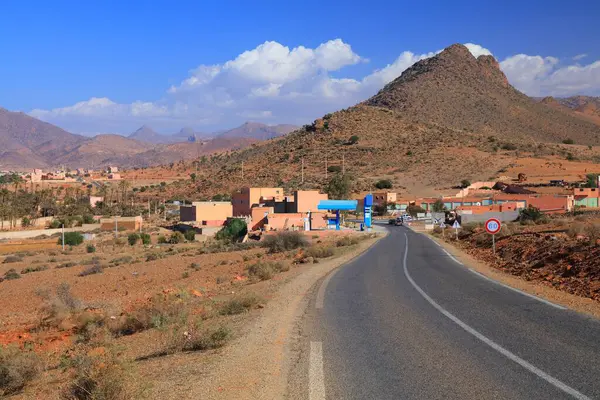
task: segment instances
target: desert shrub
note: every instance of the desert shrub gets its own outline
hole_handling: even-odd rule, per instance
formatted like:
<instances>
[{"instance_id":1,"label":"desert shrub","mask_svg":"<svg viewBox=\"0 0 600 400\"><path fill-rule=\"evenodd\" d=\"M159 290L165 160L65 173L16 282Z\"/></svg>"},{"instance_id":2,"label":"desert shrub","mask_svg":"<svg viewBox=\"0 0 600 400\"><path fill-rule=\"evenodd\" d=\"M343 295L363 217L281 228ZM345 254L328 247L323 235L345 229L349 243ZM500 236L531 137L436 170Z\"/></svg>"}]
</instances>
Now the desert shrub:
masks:
<instances>
[{"instance_id":1,"label":"desert shrub","mask_svg":"<svg viewBox=\"0 0 600 400\"><path fill-rule=\"evenodd\" d=\"M570 161L574 161L578 159L571 153L568 153L566 156L566 160Z\"/></svg>"},{"instance_id":2,"label":"desert shrub","mask_svg":"<svg viewBox=\"0 0 600 400\"><path fill-rule=\"evenodd\" d=\"M12 263L19 262L23 261L23 258L21 256L13 255L9 255L11 256L7 256L3 261L4 264L8 263Z\"/></svg>"},{"instance_id":3,"label":"desert shrub","mask_svg":"<svg viewBox=\"0 0 600 400\"><path fill-rule=\"evenodd\" d=\"M109 330L114 334L119 335L129 335L153 328L162 329L170 325L184 323L188 318L188 306L178 298L171 296L166 297L160 296L155 296L145 305L129 313L117 323L108 326Z\"/></svg>"},{"instance_id":4,"label":"desert shrub","mask_svg":"<svg viewBox=\"0 0 600 400\"><path fill-rule=\"evenodd\" d=\"M306 247L307 243L305 235L299 232L293 231L285 231L270 235L266 236L261 243L263 247L267 248L270 253L276 253L294 249Z\"/></svg>"},{"instance_id":5,"label":"desert shrub","mask_svg":"<svg viewBox=\"0 0 600 400\"><path fill-rule=\"evenodd\" d=\"M169 337L164 350L160 352L160 355L172 354L177 352L186 351L201 351L219 348L223 346L231 337L231 331L226 327L220 327L214 330L207 330L203 332L183 326L168 333Z\"/></svg>"},{"instance_id":6,"label":"desert shrub","mask_svg":"<svg viewBox=\"0 0 600 400\"><path fill-rule=\"evenodd\" d=\"M435 225L433 229L433 233L439 235L443 234L442 233L442 228L440 226L436 225Z\"/></svg>"},{"instance_id":7,"label":"desert shrub","mask_svg":"<svg viewBox=\"0 0 600 400\"><path fill-rule=\"evenodd\" d=\"M21 221L21 226L24 227L29 227L31 225L31 221L29 217L25 216L24 216Z\"/></svg>"},{"instance_id":8,"label":"desert shrub","mask_svg":"<svg viewBox=\"0 0 600 400\"><path fill-rule=\"evenodd\" d=\"M471 182L467 179L463 179L460 184L461 188L466 188L470 186L471 184Z\"/></svg>"},{"instance_id":9,"label":"desert shrub","mask_svg":"<svg viewBox=\"0 0 600 400\"><path fill-rule=\"evenodd\" d=\"M378 181L373 185L378 189L391 189L393 185L392 184L391 180L387 179L383 179Z\"/></svg>"},{"instance_id":10,"label":"desert shrub","mask_svg":"<svg viewBox=\"0 0 600 400\"><path fill-rule=\"evenodd\" d=\"M514 144L510 143L505 143L503 144L502 144L501 148L505 150L516 150L517 148L518 147Z\"/></svg>"},{"instance_id":11,"label":"desert shrub","mask_svg":"<svg viewBox=\"0 0 600 400\"><path fill-rule=\"evenodd\" d=\"M50 229L56 229L61 228L62 222L60 220L54 219L48 225Z\"/></svg>"},{"instance_id":12,"label":"desert shrub","mask_svg":"<svg viewBox=\"0 0 600 400\"><path fill-rule=\"evenodd\" d=\"M169 238L169 243L172 244L177 244L182 243L186 240L181 232L173 232Z\"/></svg>"},{"instance_id":13,"label":"desert shrub","mask_svg":"<svg viewBox=\"0 0 600 400\"><path fill-rule=\"evenodd\" d=\"M86 252L88 253L92 253L96 252L96 247L92 244L88 244L86 247Z\"/></svg>"},{"instance_id":14,"label":"desert shrub","mask_svg":"<svg viewBox=\"0 0 600 400\"><path fill-rule=\"evenodd\" d=\"M201 268L201 266L197 263L194 262L190 264L189 268L194 270L195 271L199 271Z\"/></svg>"},{"instance_id":15,"label":"desert shrub","mask_svg":"<svg viewBox=\"0 0 600 400\"><path fill-rule=\"evenodd\" d=\"M164 257L162 253L151 253L147 255L146 260L147 261L153 261L161 259Z\"/></svg>"},{"instance_id":16,"label":"desert shrub","mask_svg":"<svg viewBox=\"0 0 600 400\"><path fill-rule=\"evenodd\" d=\"M161 236L158 236L157 242L160 244L164 244L168 243L168 242L165 236L163 235L159 235Z\"/></svg>"},{"instance_id":17,"label":"desert shrub","mask_svg":"<svg viewBox=\"0 0 600 400\"><path fill-rule=\"evenodd\" d=\"M4 279L7 280L13 280L21 278L21 276L20 274L15 271L17 270L10 268L12 269L10 269L4 273Z\"/></svg>"},{"instance_id":18,"label":"desert shrub","mask_svg":"<svg viewBox=\"0 0 600 400\"><path fill-rule=\"evenodd\" d=\"M284 271L286 268L285 264L281 262L270 262L258 262L248 267L248 274L251 278L260 280L262 281L271 279L275 273Z\"/></svg>"},{"instance_id":19,"label":"desert shrub","mask_svg":"<svg viewBox=\"0 0 600 400\"><path fill-rule=\"evenodd\" d=\"M67 232L65 233L64 234L64 239L65 243L64 244L72 246L76 246L82 243L83 243L84 239L83 235L81 233L77 232ZM62 246L62 236L60 236L58 240L58 244Z\"/></svg>"},{"instance_id":20,"label":"desert shrub","mask_svg":"<svg viewBox=\"0 0 600 400\"><path fill-rule=\"evenodd\" d=\"M225 276L218 276L216 279L216 283L219 285L228 281L228 278Z\"/></svg>"},{"instance_id":21,"label":"desert shrub","mask_svg":"<svg viewBox=\"0 0 600 400\"><path fill-rule=\"evenodd\" d=\"M358 243L360 239L356 236L351 235L347 235L340 238L336 241L336 246L338 247L342 247L354 245Z\"/></svg>"},{"instance_id":22,"label":"desert shrub","mask_svg":"<svg viewBox=\"0 0 600 400\"><path fill-rule=\"evenodd\" d=\"M356 135L354 135L350 137L348 143L351 145L358 143L359 139L360 138Z\"/></svg>"},{"instance_id":23,"label":"desert shrub","mask_svg":"<svg viewBox=\"0 0 600 400\"><path fill-rule=\"evenodd\" d=\"M42 265L41 266L31 267L27 267L21 270L21 274L25 274L34 272L38 272L43 271L48 269L48 266Z\"/></svg>"},{"instance_id":24,"label":"desert shrub","mask_svg":"<svg viewBox=\"0 0 600 400\"><path fill-rule=\"evenodd\" d=\"M305 256L308 257L312 257L316 259L321 258L327 258L333 256L335 253L333 247L325 245L314 245L305 250Z\"/></svg>"},{"instance_id":25,"label":"desert shrub","mask_svg":"<svg viewBox=\"0 0 600 400\"><path fill-rule=\"evenodd\" d=\"M185 240L190 241L190 242L195 240L195 234L196 234L195 230L191 229L187 229L189 230L185 231L184 236Z\"/></svg>"},{"instance_id":26,"label":"desert shrub","mask_svg":"<svg viewBox=\"0 0 600 400\"><path fill-rule=\"evenodd\" d=\"M133 257L128 255L126 255L124 256L118 257L111 260L110 261L109 263L114 265L115 266L131 263L133 261Z\"/></svg>"},{"instance_id":27,"label":"desert shrub","mask_svg":"<svg viewBox=\"0 0 600 400\"><path fill-rule=\"evenodd\" d=\"M82 277L95 274L103 273L103 269L101 265L99 264L95 264L78 273L78 276Z\"/></svg>"},{"instance_id":28,"label":"desert shrub","mask_svg":"<svg viewBox=\"0 0 600 400\"><path fill-rule=\"evenodd\" d=\"M574 144L574 140L570 138L567 138L562 141L563 144L570 144L568 145Z\"/></svg>"},{"instance_id":29,"label":"desert shrub","mask_svg":"<svg viewBox=\"0 0 600 400\"><path fill-rule=\"evenodd\" d=\"M65 268L70 268L75 266L79 264L75 263L76 262L65 262L67 263L63 263L56 266L56 268L60 269Z\"/></svg>"},{"instance_id":30,"label":"desert shrub","mask_svg":"<svg viewBox=\"0 0 600 400\"><path fill-rule=\"evenodd\" d=\"M83 224L92 224L95 222L93 216L89 214L85 214L82 216L82 220Z\"/></svg>"},{"instance_id":31,"label":"desert shrub","mask_svg":"<svg viewBox=\"0 0 600 400\"><path fill-rule=\"evenodd\" d=\"M37 354L31 351L24 351L15 346L7 346L9 347L0 346L0 396L7 396L18 393L31 381L36 378L42 369L42 364L40 359Z\"/></svg>"},{"instance_id":32,"label":"desert shrub","mask_svg":"<svg viewBox=\"0 0 600 400\"><path fill-rule=\"evenodd\" d=\"M530 206L519 211L519 220L522 221L537 221L543 218L544 214L537 208L530 205Z\"/></svg>"},{"instance_id":33,"label":"desert shrub","mask_svg":"<svg viewBox=\"0 0 600 400\"><path fill-rule=\"evenodd\" d=\"M584 230L584 234L589 238L590 244L595 245L597 244L598 239L600 239L600 223L590 223L585 225Z\"/></svg>"},{"instance_id":34,"label":"desert shrub","mask_svg":"<svg viewBox=\"0 0 600 400\"><path fill-rule=\"evenodd\" d=\"M221 307L219 311L220 315L233 315L240 314L244 312L248 311L257 305L261 300L255 295L251 294L249 295L234 298L224 303Z\"/></svg>"},{"instance_id":35,"label":"desert shrub","mask_svg":"<svg viewBox=\"0 0 600 400\"><path fill-rule=\"evenodd\" d=\"M333 165L331 165L327 167L327 171L331 173L337 173L342 171L342 170L341 166Z\"/></svg>"},{"instance_id":36,"label":"desert shrub","mask_svg":"<svg viewBox=\"0 0 600 400\"><path fill-rule=\"evenodd\" d=\"M134 246L138 242L139 238L139 235L136 233L130 233L127 239L130 246Z\"/></svg>"},{"instance_id":37,"label":"desert shrub","mask_svg":"<svg viewBox=\"0 0 600 400\"><path fill-rule=\"evenodd\" d=\"M140 236L140 238L143 244L146 245L150 245L151 243L151 237L149 234L145 233L141 233Z\"/></svg>"},{"instance_id":38,"label":"desert shrub","mask_svg":"<svg viewBox=\"0 0 600 400\"><path fill-rule=\"evenodd\" d=\"M222 240L231 242L235 242L243 238L247 233L247 226L245 221L241 219L230 219L227 223L223 228L216 233L215 238L219 240Z\"/></svg>"},{"instance_id":39,"label":"desert shrub","mask_svg":"<svg viewBox=\"0 0 600 400\"><path fill-rule=\"evenodd\" d=\"M461 230L466 234L471 234L475 232L478 227L480 227L481 224L480 224L476 222L472 222L470 223L466 223L462 225L461 226Z\"/></svg>"},{"instance_id":40,"label":"desert shrub","mask_svg":"<svg viewBox=\"0 0 600 400\"><path fill-rule=\"evenodd\" d=\"M121 360L117 356L113 351L110 350L105 353L100 355L94 355L82 354L77 356L72 360L73 372L71 383L65 388L61 394L62 399L69 400L121 400L139 398L144 397L144 391L133 372L132 366Z\"/></svg>"},{"instance_id":41,"label":"desert shrub","mask_svg":"<svg viewBox=\"0 0 600 400\"><path fill-rule=\"evenodd\" d=\"M574 238L580 235L583 235L585 230L585 224L581 222L577 221L575 222L570 224L567 233L569 237Z\"/></svg>"}]
</instances>

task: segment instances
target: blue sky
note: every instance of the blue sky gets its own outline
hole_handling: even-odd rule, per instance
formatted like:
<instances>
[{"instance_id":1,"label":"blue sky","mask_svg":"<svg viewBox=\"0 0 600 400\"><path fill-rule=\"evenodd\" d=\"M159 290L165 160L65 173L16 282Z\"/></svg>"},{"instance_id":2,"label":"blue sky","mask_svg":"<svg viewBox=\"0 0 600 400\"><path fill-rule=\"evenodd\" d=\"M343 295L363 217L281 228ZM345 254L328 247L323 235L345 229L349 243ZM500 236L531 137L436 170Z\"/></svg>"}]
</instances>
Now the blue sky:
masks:
<instances>
[{"instance_id":1,"label":"blue sky","mask_svg":"<svg viewBox=\"0 0 600 400\"><path fill-rule=\"evenodd\" d=\"M530 95L600 94L600 65L594 65L600 58L600 1L581 1L575 6L563 1L469 1L463 2L435 1L345 2L219 1L25 1L3 1L0 32L0 106L13 110L21 110L75 132L112 132L127 133L145 122L163 132L174 131L185 125L207 130L231 126L248 119L272 123L284 122L301 123L372 95L386 80L358 86L369 75L392 64L405 52L411 52L413 62L453 43L473 43L489 51L501 62L510 82ZM169 87L180 87L199 66L221 66L268 41L290 50L299 47L316 50L319 45L340 39L324 57L329 60L346 46L354 56L345 53L340 60L324 65L317 53L309 62L319 65L300 75L294 73L309 61L292 59L286 77L269 82L268 78L228 72L221 68L211 76L212 82L169 93ZM280 50L277 46L264 53L270 62L277 62ZM579 65L582 69L566 76L568 65ZM519 54L540 59L508 59ZM534 76L526 76L533 68L540 68ZM392 70L399 74L407 64ZM71 107L94 98L100 100Z\"/></svg>"}]
</instances>

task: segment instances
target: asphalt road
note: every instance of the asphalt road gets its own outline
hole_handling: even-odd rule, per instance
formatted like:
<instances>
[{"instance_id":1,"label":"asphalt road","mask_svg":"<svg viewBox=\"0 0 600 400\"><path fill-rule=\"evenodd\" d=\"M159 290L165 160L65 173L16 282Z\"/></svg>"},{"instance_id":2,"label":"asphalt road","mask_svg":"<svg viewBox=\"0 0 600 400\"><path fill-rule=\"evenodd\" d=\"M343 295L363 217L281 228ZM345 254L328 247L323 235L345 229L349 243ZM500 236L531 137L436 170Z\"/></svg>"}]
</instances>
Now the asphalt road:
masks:
<instances>
[{"instance_id":1,"label":"asphalt road","mask_svg":"<svg viewBox=\"0 0 600 400\"><path fill-rule=\"evenodd\" d=\"M405 227L391 227L390 234L361 256L329 276L314 289L314 299L299 325L301 351L290 376L289 398L314 400L337 399L600 399L600 324L598 320L552 305L489 281L456 262L430 239Z\"/></svg>"}]
</instances>

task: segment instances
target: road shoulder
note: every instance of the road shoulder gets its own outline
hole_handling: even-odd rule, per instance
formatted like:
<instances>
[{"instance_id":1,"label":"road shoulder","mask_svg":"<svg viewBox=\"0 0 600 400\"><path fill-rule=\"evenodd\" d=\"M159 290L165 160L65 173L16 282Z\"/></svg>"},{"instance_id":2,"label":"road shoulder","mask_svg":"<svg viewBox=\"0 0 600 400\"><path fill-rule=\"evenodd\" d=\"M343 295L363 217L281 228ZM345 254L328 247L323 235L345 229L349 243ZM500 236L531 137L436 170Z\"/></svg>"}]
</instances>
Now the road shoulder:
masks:
<instances>
[{"instance_id":1,"label":"road shoulder","mask_svg":"<svg viewBox=\"0 0 600 400\"><path fill-rule=\"evenodd\" d=\"M600 319L600 304L591 299L578 296L549 287L533 281L527 281L519 277L505 273L479 260L468 254L461 249L426 232L414 231L415 233L422 234L443 248L453 257L464 266L473 270L491 279L527 293L544 299L551 302L568 308L575 311Z\"/></svg>"}]
</instances>

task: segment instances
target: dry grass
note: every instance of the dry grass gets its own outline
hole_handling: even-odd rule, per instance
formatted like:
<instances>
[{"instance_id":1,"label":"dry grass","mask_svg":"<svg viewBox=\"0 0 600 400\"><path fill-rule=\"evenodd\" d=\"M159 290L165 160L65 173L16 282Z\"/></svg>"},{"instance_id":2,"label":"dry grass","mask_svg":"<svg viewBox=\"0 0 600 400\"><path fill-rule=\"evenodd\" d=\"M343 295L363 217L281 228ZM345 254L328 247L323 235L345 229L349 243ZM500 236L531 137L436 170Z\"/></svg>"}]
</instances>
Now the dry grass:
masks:
<instances>
[{"instance_id":1,"label":"dry grass","mask_svg":"<svg viewBox=\"0 0 600 400\"><path fill-rule=\"evenodd\" d=\"M252 265L248 269L248 275L253 279L262 281L271 279L276 273L283 272L289 270L289 265L281 261L277 262L258 262Z\"/></svg>"},{"instance_id":2,"label":"dry grass","mask_svg":"<svg viewBox=\"0 0 600 400\"><path fill-rule=\"evenodd\" d=\"M315 259L332 257L335 253L334 248L331 246L322 244L320 245L314 245L308 248L304 253L306 257L312 257Z\"/></svg>"},{"instance_id":3,"label":"dry grass","mask_svg":"<svg viewBox=\"0 0 600 400\"><path fill-rule=\"evenodd\" d=\"M306 247L308 243L304 234L299 232L291 231L284 231L275 234L266 236L262 242L262 246L268 249L269 253L277 253L300 248Z\"/></svg>"},{"instance_id":4,"label":"dry grass","mask_svg":"<svg viewBox=\"0 0 600 400\"><path fill-rule=\"evenodd\" d=\"M259 297L253 294L248 294L248 295L237 297L230 300L224 303L221 307L219 311L220 315L233 315L240 314L244 312L248 311L258 305L262 301Z\"/></svg>"},{"instance_id":5,"label":"dry grass","mask_svg":"<svg viewBox=\"0 0 600 400\"><path fill-rule=\"evenodd\" d=\"M42 364L40 358L33 352L20 350L19 348L11 346L5 347L0 346L0 397L8 396L20 392L27 384L38 376L42 369Z\"/></svg>"}]
</instances>

